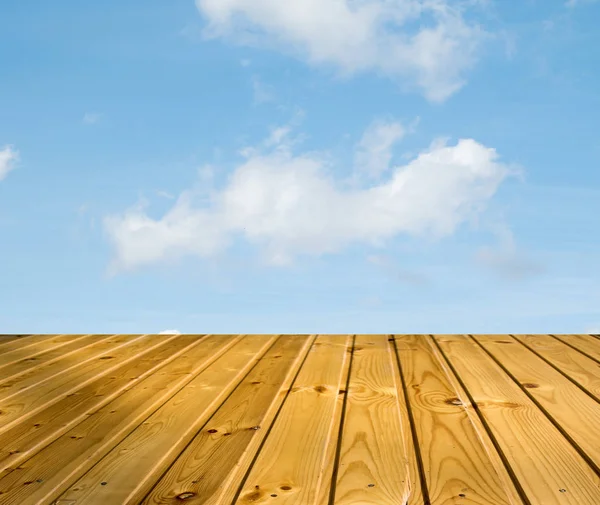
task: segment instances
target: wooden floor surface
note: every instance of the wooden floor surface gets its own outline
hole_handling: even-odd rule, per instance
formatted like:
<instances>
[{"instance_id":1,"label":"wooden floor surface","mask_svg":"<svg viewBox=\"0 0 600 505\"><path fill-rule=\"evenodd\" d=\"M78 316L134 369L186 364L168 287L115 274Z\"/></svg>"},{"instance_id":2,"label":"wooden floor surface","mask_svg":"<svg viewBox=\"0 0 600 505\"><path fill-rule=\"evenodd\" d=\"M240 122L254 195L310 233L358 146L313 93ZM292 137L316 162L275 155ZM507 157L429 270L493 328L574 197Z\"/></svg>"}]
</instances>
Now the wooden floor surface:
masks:
<instances>
[{"instance_id":1,"label":"wooden floor surface","mask_svg":"<svg viewBox=\"0 0 600 505\"><path fill-rule=\"evenodd\" d=\"M600 335L0 335L0 505L164 504L381 505L600 505Z\"/></svg>"}]
</instances>

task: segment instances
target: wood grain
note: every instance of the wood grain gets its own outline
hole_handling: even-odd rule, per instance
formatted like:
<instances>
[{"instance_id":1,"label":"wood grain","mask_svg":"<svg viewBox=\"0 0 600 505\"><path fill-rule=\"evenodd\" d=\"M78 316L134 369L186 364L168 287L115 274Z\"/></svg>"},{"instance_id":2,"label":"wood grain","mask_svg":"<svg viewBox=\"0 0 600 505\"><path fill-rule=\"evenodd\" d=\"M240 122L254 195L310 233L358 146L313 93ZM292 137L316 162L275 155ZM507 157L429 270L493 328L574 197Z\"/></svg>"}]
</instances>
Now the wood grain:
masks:
<instances>
[{"instance_id":1,"label":"wood grain","mask_svg":"<svg viewBox=\"0 0 600 505\"><path fill-rule=\"evenodd\" d=\"M600 505L600 338L588 335L30 335L16 338L0 336L0 505L196 504L223 505Z\"/></svg>"},{"instance_id":2,"label":"wood grain","mask_svg":"<svg viewBox=\"0 0 600 505\"><path fill-rule=\"evenodd\" d=\"M600 501L600 481L597 475L576 450L510 377L470 337L456 336L437 339L440 346L456 370L476 404L522 490L531 505L597 505ZM507 337L505 346L521 346L516 342Z\"/></svg>"},{"instance_id":3,"label":"wood grain","mask_svg":"<svg viewBox=\"0 0 600 505\"><path fill-rule=\"evenodd\" d=\"M222 336L212 336L205 339L182 356L140 382L132 388L95 412L56 440L10 472L5 471L0 479L0 505L11 505L17 503L21 505L31 505L51 502L94 465L116 445L179 390L194 379L236 344L242 337Z\"/></svg>"},{"instance_id":4,"label":"wood grain","mask_svg":"<svg viewBox=\"0 0 600 505\"><path fill-rule=\"evenodd\" d=\"M600 363L600 339L591 335L554 335L555 338L577 350L599 363Z\"/></svg>"},{"instance_id":5,"label":"wood grain","mask_svg":"<svg viewBox=\"0 0 600 505\"><path fill-rule=\"evenodd\" d=\"M64 356L58 360L41 364L23 371L16 376L12 377L0 376L0 402L4 402L18 394L22 394L33 388L39 389L47 382L52 388L58 381L60 376L65 377L70 376L70 372L83 367L92 360L119 348L119 346L134 342L143 336L117 336L105 338L100 338L89 346L80 349L75 353ZM114 359L111 355L110 359L103 360L105 363ZM67 342L60 347L66 347ZM77 340L81 340L81 336Z\"/></svg>"},{"instance_id":6,"label":"wood grain","mask_svg":"<svg viewBox=\"0 0 600 505\"><path fill-rule=\"evenodd\" d=\"M95 352L87 359L80 362L70 357L73 364L62 368L49 364L48 369L38 370L34 376L23 375L12 381L5 383L0 393L0 434L12 427L18 422L23 421L43 409L81 388L99 377L107 375L123 364L169 341L174 336L156 335L143 335L141 336L118 336L94 345ZM87 349L82 351L91 351Z\"/></svg>"},{"instance_id":7,"label":"wood grain","mask_svg":"<svg viewBox=\"0 0 600 505\"><path fill-rule=\"evenodd\" d=\"M111 339L111 335L85 335L61 345L53 347L30 357L20 359L5 365L0 368L0 391L5 392L3 386L8 382L19 387L24 386L23 382L18 379L33 377L35 381L40 381L44 373L51 376L58 371L64 370L73 359L77 360L82 359L82 350L89 348L93 349L94 347L103 342Z\"/></svg>"},{"instance_id":8,"label":"wood grain","mask_svg":"<svg viewBox=\"0 0 600 505\"><path fill-rule=\"evenodd\" d=\"M180 504L182 496L188 498L184 501L190 505L217 505L223 503L231 503L237 489L284 398L297 371L314 337L297 336L287 338L280 338L217 411L204 428L194 439L141 503L146 504Z\"/></svg>"},{"instance_id":9,"label":"wood grain","mask_svg":"<svg viewBox=\"0 0 600 505\"><path fill-rule=\"evenodd\" d=\"M0 375L4 367L24 359L35 357L53 349L59 348L85 336L86 335L50 335L41 337L28 339L27 341L20 340L14 340L4 344L0 348Z\"/></svg>"},{"instance_id":10,"label":"wood grain","mask_svg":"<svg viewBox=\"0 0 600 505\"><path fill-rule=\"evenodd\" d=\"M548 335L513 335L516 339L543 358L560 372L580 386L598 401L600 401L600 365L581 353L565 344L561 341Z\"/></svg>"},{"instance_id":11,"label":"wood grain","mask_svg":"<svg viewBox=\"0 0 600 505\"><path fill-rule=\"evenodd\" d=\"M255 335L246 337L226 354L212 364L197 377L179 391L116 446L97 464L68 489L56 502L84 502L90 505L111 503L130 504L139 504L155 482L202 427L209 417L263 355L277 337L270 335Z\"/></svg>"},{"instance_id":12,"label":"wood grain","mask_svg":"<svg viewBox=\"0 0 600 505\"><path fill-rule=\"evenodd\" d=\"M388 337L388 343L396 361L396 365L394 371L398 400L398 404L402 434L402 439L405 443L406 455L406 465L409 493L406 501L404 505L430 505L429 499L423 494L423 488L426 484L421 477L420 464L420 453L418 453L418 444L415 443L416 437L416 433L412 426L413 420L412 410L409 402L404 380L404 375L401 373L402 367L396 347L394 334Z\"/></svg>"},{"instance_id":13,"label":"wood grain","mask_svg":"<svg viewBox=\"0 0 600 505\"><path fill-rule=\"evenodd\" d=\"M24 334L3 334L1 335L0 336L0 354L2 353L3 345L16 340L22 341L23 345L26 340L25 337L28 337L32 335Z\"/></svg>"},{"instance_id":14,"label":"wood grain","mask_svg":"<svg viewBox=\"0 0 600 505\"><path fill-rule=\"evenodd\" d=\"M376 503L382 505L394 505L407 503L410 493L410 485L407 446L410 442L403 434L410 434L410 427L402 427L397 385L394 372L395 366L394 357L386 335L357 335L355 341L349 384L348 397L341 445L334 504L339 505L350 505L362 503Z\"/></svg>"},{"instance_id":15,"label":"wood grain","mask_svg":"<svg viewBox=\"0 0 600 505\"><path fill-rule=\"evenodd\" d=\"M421 455L430 502L434 505L452 503L464 497L474 504L511 504L511 497L505 486L505 482L488 456L486 443L482 443L482 433L477 430L465 408L468 401L462 392L457 391L457 384L450 380L442 362L436 358L432 345L428 338L420 336L396 336L396 345L402 365L405 383L414 418L416 433Z\"/></svg>"},{"instance_id":16,"label":"wood grain","mask_svg":"<svg viewBox=\"0 0 600 505\"><path fill-rule=\"evenodd\" d=\"M588 462L596 471L600 476L600 444L598 444L598 431L600 427L600 404L589 396L549 365L522 345L505 345L506 336L475 336L475 340L496 359L499 364L520 384L523 389L550 418L560 426L560 430L585 456Z\"/></svg>"},{"instance_id":17,"label":"wood grain","mask_svg":"<svg viewBox=\"0 0 600 505\"><path fill-rule=\"evenodd\" d=\"M124 364L113 372L110 377L100 377L93 382L36 414L25 422L17 424L0 435L0 472L8 468L17 466L23 461L46 446L97 410L134 386L149 375L165 366L195 345L203 341L198 336L188 335L168 341L163 345L149 351Z\"/></svg>"},{"instance_id":18,"label":"wood grain","mask_svg":"<svg viewBox=\"0 0 600 505\"><path fill-rule=\"evenodd\" d=\"M328 446L335 440L338 428L332 422L340 389L345 386L340 382L349 361L351 337L319 336L313 345L285 403L255 461L235 502L240 504L261 503L276 494L278 504L285 505L314 503L321 491L321 487L329 488L332 475L324 475Z\"/></svg>"},{"instance_id":19,"label":"wood grain","mask_svg":"<svg viewBox=\"0 0 600 505\"><path fill-rule=\"evenodd\" d=\"M51 334L45 335L18 335L17 338L13 338L14 336L9 335L0 340L0 356L8 352L19 349L23 349L31 345L50 339L58 339L58 342L63 341L68 341L77 335Z\"/></svg>"}]
</instances>

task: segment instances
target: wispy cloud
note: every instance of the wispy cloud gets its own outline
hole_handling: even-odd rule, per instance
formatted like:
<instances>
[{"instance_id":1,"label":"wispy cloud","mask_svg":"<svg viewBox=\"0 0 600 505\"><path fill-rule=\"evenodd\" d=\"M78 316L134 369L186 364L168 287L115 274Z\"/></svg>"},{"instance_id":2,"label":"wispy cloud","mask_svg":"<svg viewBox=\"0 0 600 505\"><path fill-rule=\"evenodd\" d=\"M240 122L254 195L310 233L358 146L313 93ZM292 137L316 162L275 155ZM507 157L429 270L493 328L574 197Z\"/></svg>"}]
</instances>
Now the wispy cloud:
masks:
<instances>
[{"instance_id":1,"label":"wispy cloud","mask_svg":"<svg viewBox=\"0 0 600 505\"><path fill-rule=\"evenodd\" d=\"M19 154L13 147L9 145L0 150L0 181L6 177L10 171L14 169L19 158Z\"/></svg>"},{"instance_id":2,"label":"wispy cloud","mask_svg":"<svg viewBox=\"0 0 600 505\"><path fill-rule=\"evenodd\" d=\"M260 104L274 101L274 92L273 88L262 81L257 75L252 78L253 94L253 100L255 104Z\"/></svg>"},{"instance_id":3,"label":"wispy cloud","mask_svg":"<svg viewBox=\"0 0 600 505\"><path fill-rule=\"evenodd\" d=\"M581 5L594 3L598 1L599 0L567 0L565 3L566 6L570 8L576 7Z\"/></svg>"},{"instance_id":4,"label":"wispy cloud","mask_svg":"<svg viewBox=\"0 0 600 505\"><path fill-rule=\"evenodd\" d=\"M92 125L97 123L102 119L103 115L99 113L85 113L83 117L82 122L87 125Z\"/></svg>"},{"instance_id":5,"label":"wispy cloud","mask_svg":"<svg viewBox=\"0 0 600 505\"><path fill-rule=\"evenodd\" d=\"M156 190L156 195L162 198L163 198L171 200L175 198L175 196L168 192L163 190L158 190L157 192Z\"/></svg>"},{"instance_id":6,"label":"wispy cloud","mask_svg":"<svg viewBox=\"0 0 600 505\"><path fill-rule=\"evenodd\" d=\"M480 212L505 178L511 174L511 167L499 161L497 152L471 139L461 139L454 146L442 141L436 142L405 165L392 168L387 178L364 187L347 189L330 175L331 157L325 153L305 152L295 153L292 147L296 147L286 130L280 130L260 146L244 150L244 159L221 189L213 189L208 200L194 189L183 192L168 212L157 220L147 214L145 203L141 203L120 214L105 217L105 228L115 252L111 271L126 270L187 255L206 257L218 255L227 249L235 239L244 238L261 249L267 261L273 264L288 264L296 255L318 255L338 253L355 243L379 245L400 234L441 238L452 234L459 225Z\"/></svg>"},{"instance_id":7,"label":"wispy cloud","mask_svg":"<svg viewBox=\"0 0 600 505\"><path fill-rule=\"evenodd\" d=\"M402 125L398 122L393 121L389 122L377 121L370 126L365 132L360 142L355 157L355 162L358 168L372 178L379 178L389 167L392 156L392 147L405 135L405 131Z\"/></svg>"},{"instance_id":8,"label":"wispy cloud","mask_svg":"<svg viewBox=\"0 0 600 505\"><path fill-rule=\"evenodd\" d=\"M479 249L476 254L476 260L481 264L491 269L496 274L502 278L513 281L518 281L541 274L546 270L540 262L535 261L518 250L515 243L513 234L509 228L504 224L495 226L494 233L498 240L498 245L495 247L486 246Z\"/></svg>"},{"instance_id":9,"label":"wispy cloud","mask_svg":"<svg viewBox=\"0 0 600 505\"><path fill-rule=\"evenodd\" d=\"M367 257L367 261L383 270L391 279L396 281L414 286L423 286L429 284L430 280L427 276L419 272L409 270L400 268L397 263L388 256L382 255L371 255Z\"/></svg>"},{"instance_id":10,"label":"wispy cloud","mask_svg":"<svg viewBox=\"0 0 600 505\"><path fill-rule=\"evenodd\" d=\"M387 75L407 85L420 89L430 101L442 101L465 85L465 73L476 61L478 47L485 37L484 31L466 15L465 10L481 7L482 2L467 2L459 0L407 0L399 1L377 0L307 0L291 2L276 0L196 0L196 5L208 22L205 35L209 37L227 37L244 44L269 47L299 56L311 64L333 66L348 75L356 72L373 71Z\"/></svg>"},{"instance_id":11,"label":"wispy cloud","mask_svg":"<svg viewBox=\"0 0 600 505\"><path fill-rule=\"evenodd\" d=\"M179 335L182 333L178 330L174 329L169 329L159 332L159 334L164 335Z\"/></svg>"}]
</instances>

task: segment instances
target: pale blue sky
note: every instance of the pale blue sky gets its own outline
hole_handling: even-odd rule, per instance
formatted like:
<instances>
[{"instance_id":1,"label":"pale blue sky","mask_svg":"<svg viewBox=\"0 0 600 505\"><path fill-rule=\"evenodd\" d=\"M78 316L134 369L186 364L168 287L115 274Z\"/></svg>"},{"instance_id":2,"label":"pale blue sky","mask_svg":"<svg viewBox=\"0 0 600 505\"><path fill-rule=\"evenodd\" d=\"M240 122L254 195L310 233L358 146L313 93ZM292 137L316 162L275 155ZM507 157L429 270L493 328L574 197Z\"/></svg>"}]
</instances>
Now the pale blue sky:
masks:
<instances>
[{"instance_id":1,"label":"pale blue sky","mask_svg":"<svg viewBox=\"0 0 600 505\"><path fill-rule=\"evenodd\" d=\"M0 5L0 333L141 333L175 329L183 332L244 333L269 332L399 333L600 332L600 31L600 1L366 0L357 3L346 0L141 0L97 2L23 0Z\"/></svg>"}]
</instances>

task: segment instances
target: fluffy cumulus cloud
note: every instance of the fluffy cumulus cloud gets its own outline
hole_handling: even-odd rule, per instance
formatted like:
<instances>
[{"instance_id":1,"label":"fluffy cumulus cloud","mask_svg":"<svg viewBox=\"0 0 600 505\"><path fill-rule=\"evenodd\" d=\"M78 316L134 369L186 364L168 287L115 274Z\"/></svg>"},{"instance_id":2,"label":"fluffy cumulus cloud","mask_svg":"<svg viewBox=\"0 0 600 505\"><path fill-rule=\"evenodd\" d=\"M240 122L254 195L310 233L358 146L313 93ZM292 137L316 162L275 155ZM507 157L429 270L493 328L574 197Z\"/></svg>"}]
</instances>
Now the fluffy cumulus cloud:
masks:
<instances>
[{"instance_id":1,"label":"fluffy cumulus cloud","mask_svg":"<svg viewBox=\"0 0 600 505\"><path fill-rule=\"evenodd\" d=\"M379 246L401 234L438 238L452 234L459 225L483 209L511 169L500 161L497 152L471 139L461 139L453 145L437 141L403 166L386 167L387 177L367 184L349 187L333 177L330 156L312 152L296 153L288 129L278 129L261 146L243 151L245 157L223 186L206 194L193 189L183 192L163 216L156 219L148 215L146 204L142 202L121 214L105 217L105 229L114 248L113 271L133 269L140 266L176 259L184 255L215 256L231 246L234 240L242 239L259 248L271 264L287 264L299 255L318 255L338 253L350 245L358 243ZM372 163L382 163L381 149L373 149ZM367 156L362 158L367 165L371 164Z\"/></svg>"},{"instance_id":2,"label":"fluffy cumulus cloud","mask_svg":"<svg viewBox=\"0 0 600 505\"><path fill-rule=\"evenodd\" d=\"M333 66L346 74L364 71L376 71L420 89L430 101L442 101L464 85L464 73L475 63L477 48L485 32L476 25L466 20L464 9L473 3L460 0L296 0L292 2L277 0L196 0L196 5L208 22L206 33L209 37L226 37L241 43L283 49L317 65L325 64Z\"/></svg>"},{"instance_id":3,"label":"fluffy cumulus cloud","mask_svg":"<svg viewBox=\"0 0 600 505\"><path fill-rule=\"evenodd\" d=\"M8 174L15 166L15 164L18 159L18 152L14 150L11 146L6 146L0 150L0 181L4 179Z\"/></svg>"}]
</instances>

